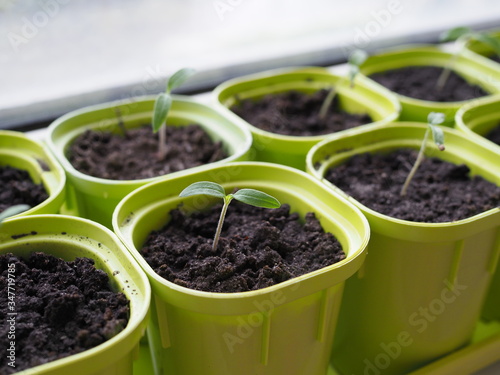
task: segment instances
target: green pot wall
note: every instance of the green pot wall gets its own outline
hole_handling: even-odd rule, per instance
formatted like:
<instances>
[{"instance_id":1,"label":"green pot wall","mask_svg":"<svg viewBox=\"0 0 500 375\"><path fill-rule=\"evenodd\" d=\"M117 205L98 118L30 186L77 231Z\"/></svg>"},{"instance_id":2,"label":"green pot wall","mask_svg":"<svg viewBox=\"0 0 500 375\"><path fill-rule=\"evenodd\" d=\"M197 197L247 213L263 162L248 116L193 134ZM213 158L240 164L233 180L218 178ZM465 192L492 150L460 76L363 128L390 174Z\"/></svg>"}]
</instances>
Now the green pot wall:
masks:
<instances>
[{"instance_id":1,"label":"green pot wall","mask_svg":"<svg viewBox=\"0 0 500 375\"><path fill-rule=\"evenodd\" d=\"M397 119L400 111L400 106L394 95L365 77L357 76L355 88L350 88L348 79L332 74L328 70L321 68L296 68L273 70L230 80L218 86L214 91L215 104L225 116L251 130L254 141L252 147L253 155L252 159L286 165L305 170L305 156L311 147L329 135L311 136L303 137L282 135L265 131L251 125L228 109L239 100L251 98L258 99L268 94L280 93L295 90L307 93L312 93L325 88L329 90L333 84L337 89L341 106L347 111L353 113L368 113L377 124L387 123Z\"/></svg>"},{"instance_id":2,"label":"green pot wall","mask_svg":"<svg viewBox=\"0 0 500 375\"><path fill-rule=\"evenodd\" d=\"M60 165L42 144L30 139L21 133L12 131L0 130L0 166L9 166L27 171L34 182L38 184L42 183L49 196L45 201L34 207L16 216L20 216L36 214L53 214L58 213L65 199L65 191L66 177L64 171Z\"/></svg>"},{"instance_id":3,"label":"green pot wall","mask_svg":"<svg viewBox=\"0 0 500 375\"><path fill-rule=\"evenodd\" d=\"M308 155L307 162L308 171L325 185L359 207L368 219L372 231L366 260L358 275L347 280L334 349L333 364L344 374L362 374L380 371L385 375L407 373L467 344L471 338L498 260L500 233L500 208L496 208L467 219L445 223L418 223L397 219L375 212L344 193L323 178L327 168L340 164L357 153L388 151L402 147L419 148L426 128L426 124L401 122L369 129L361 129L346 135L334 136L314 147ZM493 152L472 141L454 129L445 128L446 151L440 152L434 147L428 147L426 153L457 164L466 163L474 174L478 174L500 186L500 163Z\"/></svg>"},{"instance_id":4,"label":"green pot wall","mask_svg":"<svg viewBox=\"0 0 500 375\"><path fill-rule=\"evenodd\" d=\"M480 143L485 147L489 149L496 155L494 160L500 165L500 146L485 138L483 136L500 124L500 95L495 96L475 101L474 101L460 109L456 115L456 128L464 133L468 138ZM496 320L500 321L500 305L499 301L500 291L500 270L496 271L483 311L483 317L488 320ZM500 243L496 246L500 247Z\"/></svg>"},{"instance_id":5,"label":"green pot wall","mask_svg":"<svg viewBox=\"0 0 500 375\"><path fill-rule=\"evenodd\" d=\"M24 375L107 375L112 374L133 375L133 361L139 353L139 342L146 329L151 290L147 278L124 247L112 232L100 225L84 219L60 215L35 215L5 220L0 228L0 253L13 253L18 256L27 256L33 252L43 252L69 261L79 257L94 258L96 267L105 271L109 276L113 287L123 292L130 301L131 314L127 325L124 330L104 343L86 351L17 373ZM12 236L25 233L31 234L14 238Z\"/></svg>"},{"instance_id":6,"label":"green pot wall","mask_svg":"<svg viewBox=\"0 0 500 375\"><path fill-rule=\"evenodd\" d=\"M208 168L208 165L200 166L149 179L119 181L93 177L77 171L70 163L66 157L66 152L75 138L88 129L107 131L111 130L118 131L115 108L119 108L126 128L134 128L150 123L155 97L143 97L133 101L120 101L89 107L69 113L53 122L48 129L48 142L49 146L67 173L71 191L66 204L79 212L79 216L85 217L110 227L112 213L117 204L123 197L136 188L154 180L169 178L190 173ZM215 163L223 163L236 160L246 159L251 143L251 136L249 131L242 126L231 122L209 107L186 97L174 96L173 104L167 120L176 126L197 123L216 141L221 141L229 157Z\"/></svg>"},{"instance_id":7,"label":"green pot wall","mask_svg":"<svg viewBox=\"0 0 500 375\"><path fill-rule=\"evenodd\" d=\"M366 220L360 212L336 193L327 189L308 175L295 169L266 163L248 162L216 166L199 172L149 184L133 192L120 202L113 216L114 229L147 274L152 286L154 298L151 321L148 332L157 374L193 375L248 374L291 374L325 375L327 370L344 282L361 267L365 254L364 250L369 238L369 230ZM236 187L257 188L275 196L283 203L289 203L292 211L303 217L308 211L314 211L325 230L334 234L339 239L348 257L338 263L276 285L259 290L239 293L212 293L194 290L179 286L164 279L155 273L139 252L148 234L166 224L168 212L182 202L187 209L201 208L215 202L205 197L178 198L178 194L191 183L204 180L219 182L229 191ZM330 206L324 202L334 202Z\"/></svg>"},{"instance_id":8,"label":"green pot wall","mask_svg":"<svg viewBox=\"0 0 500 375\"><path fill-rule=\"evenodd\" d=\"M370 56L361 67L361 72L368 76L375 73L411 66L431 66L446 67L453 55L433 46L421 46L413 47L407 46ZM488 92L494 94L500 92L500 87L497 83L500 79L500 70L493 64L466 53L459 56L452 69L470 83L479 86ZM443 112L446 116L446 124L452 126L456 111L468 101L451 102L445 103L422 100L396 94L402 104L401 121L417 121L426 122L428 112Z\"/></svg>"},{"instance_id":9,"label":"green pot wall","mask_svg":"<svg viewBox=\"0 0 500 375\"><path fill-rule=\"evenodd\" d=\"M456 114L455 119L455 128L465 133L464 134L469 138L498 153L500 152L500 146L488 140L484 136L500 124L500 95L495 95L484 98L475 100L462 107Z\"/></svg>"}]
</instances>

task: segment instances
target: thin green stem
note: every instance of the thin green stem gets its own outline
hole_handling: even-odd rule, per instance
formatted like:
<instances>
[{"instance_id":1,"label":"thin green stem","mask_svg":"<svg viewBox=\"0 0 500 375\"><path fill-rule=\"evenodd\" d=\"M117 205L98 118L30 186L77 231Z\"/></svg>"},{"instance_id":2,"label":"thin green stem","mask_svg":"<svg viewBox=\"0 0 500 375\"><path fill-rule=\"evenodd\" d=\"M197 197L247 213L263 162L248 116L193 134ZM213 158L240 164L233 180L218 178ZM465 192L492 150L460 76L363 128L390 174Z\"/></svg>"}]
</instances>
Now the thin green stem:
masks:
<instances>
[{"instance_id":1,"label":"thin green stem","mask_svg":"<svg viewBox=\"0 0 500 375\"><path fill-rule=\"evenodd\" d=\"M419 151L416 161L407 177L403 186L400 193L401 196L405 196L406 194L411 181L420 165L424 158L424 154L426 146L430 131L430 127L429 129L428 127L425 133L424 138Z\"/></svg>"},{"instance_id":2,"label":"thin green stem","mask_svg":"<svg viewBox=\"0 0 500 375\"><path fill-rule=\"evenodd\" d=\"M320 109L319 116L320 119L324 119L332 102L335 97L336 93L336 89L332 86Z\"/></svg>"},{"instance_id":3,"label":"thin green stem","mask_svg":"<svg viewBox=\"0 0 500 375\"><path fill-rule=\"evenodd\" d=\"M436 90L441 91L444 87L448 79L451 72L451 70L455 64L455 63L459 56L465 48L466 44L467 44L467 40L461 40L461 45L458 51L456 51L445 67L440 75L436 84Z\"/></svg>"},{"instance_id":4,"label":"thin green stem","mask_svg":"<svg viewBox=\"0 0 500 375\"><path fill-rule=\"evenodd\" d=\"M167 152L166 145L166 124L164 123L160 128L158 132L159 134L158 153L158 158L162 161L165 157Z\"/></svg>"},{"instance_id":5,"label":"thin green stem","mask_svg":"<svg viewBox=\"0 0 500 375\"><path fill-rule=\"evenodd\" d=\"M214 237L212 249L213 252L216 252L219 240L223 225L226 214L229 204L233 198L234 197L230 194L224 198L224 202L223 206L219 220L216 232Z\"/></svg>"}]
</instances>

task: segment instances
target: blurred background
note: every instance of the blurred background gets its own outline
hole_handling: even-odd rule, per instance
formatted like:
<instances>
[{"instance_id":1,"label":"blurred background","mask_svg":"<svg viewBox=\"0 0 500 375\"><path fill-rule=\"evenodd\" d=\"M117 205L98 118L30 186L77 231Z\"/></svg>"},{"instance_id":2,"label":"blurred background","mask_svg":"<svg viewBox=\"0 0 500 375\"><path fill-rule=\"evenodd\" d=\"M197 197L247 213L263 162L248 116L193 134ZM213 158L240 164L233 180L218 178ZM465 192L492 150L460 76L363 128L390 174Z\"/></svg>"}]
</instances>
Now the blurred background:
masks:
<instances>
[{"instance_id":1,"label":"blurred background","mask_svg":"<svg viewBox=\"0 0 500 375\"><path fill-rule=\"evenodd\" d=\"M276 67L299 65L330 65L343 62L354 47L372 51L402 44L436 42L441 32L455 26L469 26L475 29L500 28L500 0L352 0L348 1L316 0L300 1L278 0L0 0L0 128L32 129L45 126L53 119L68 111L101 102L163 91L166 77L181 67L193 67L199 71L183 88L183 94L207 91L228 78Z\"/></svg>"}]
</instances>

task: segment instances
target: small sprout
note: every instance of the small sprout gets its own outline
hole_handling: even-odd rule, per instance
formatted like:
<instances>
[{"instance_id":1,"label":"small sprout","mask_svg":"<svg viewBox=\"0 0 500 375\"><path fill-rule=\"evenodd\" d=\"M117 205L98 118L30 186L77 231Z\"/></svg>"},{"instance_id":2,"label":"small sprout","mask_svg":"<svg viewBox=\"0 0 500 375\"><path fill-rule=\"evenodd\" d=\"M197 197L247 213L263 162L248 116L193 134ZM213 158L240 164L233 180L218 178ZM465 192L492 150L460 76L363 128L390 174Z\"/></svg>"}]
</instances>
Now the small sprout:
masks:
<instances>
[{"instance_id":1,"label":"small sprout","mask_svg":"<svg viewBox=\"0 0 500 375\"><path fill-rule=\"evenodd\" d=\"M360 71L360 66L365 62L368 57L368 55L366 51L358 49L357 49L353 51L349 57L348 61L349 69L349 73L350 87L353 88L355 84L354 82L356 77Z\"/></svg>"},{"instance_id":2,"label":"small sprout","mask_svg":"<svg viewBox=\"0 0 500 375\"><path fill-rule=\"evenodd\" d=\"M115 114L117 118L118 122L118 126L124 137L128 139L129 137L129 136L125 127L122 114L121 115L121 111L119 107L115 107L114 110L115 110Z\"/></svg>"},{"instance_id":3,"label":"small sprout","mask_svg":"<svg viewBox=\"0 0 500 375\"><path fill-rule=\"evenodd\" d=\"M350 83L350 87L354 89L355 83L355 79L360 71L360 65L364 63L368 56L368 55L364 50L356 49L350 55L347 62L349 70L348 75ZM320 120L325 118L329 108L335 97L336 93L336 89L332 86L320 109L319 116Z\"/></svg>"},{"instance_id":4,"label":"small sprout","mask_svg":"<svg viewBox=\"0 0 500 375\"><path fill-rule=\"evenodd\" d=\"M428 126L425 133L417 158L410 172L407 177L403 186L400 193L401 196L405 196L410 183L416 172L418 168L423 160L429 134L431 131L433 138L434 142L437 146L440 151L445 151L444 140L444 134L442 130L438 125L443 123L445 119L445 114L438 112L431 112L428 116Z\"/></svg>"},{"instance_id":5,"label":"small sprout","mask_svg":"<svg viewBox=\"0 0 500 375\"><path fill-rule=\"evenodd\" d=\"M166 91L160 94L156 99L154 106L152 124L153 132L155 133L159 132L159 137L158 156L160 160L164 159L167 151L166 148L166 121L172 102L171 91L179 87L189 78L195 73L195 69L183 68L172 75L167 82Z\"/></svg>"},{"instance_id":6,"label":"small sprout","mask_svg":"<svg viewBox=\"0 0 500 375\"><path fill-rule=\"evenodd\" d=\"M20 204L12 206L11 206L6 209L2 212L0 214L0 227L2 223L2 221L11 216L13 216L30 209L30 206L25 204Z\"/></svg>"},{"instance_id":7,"label":"small sprout","mask_svg":"<svg viewBox=\"0 0 500 375\"><path fill-rule=\"evenodd\" d=\"M497 55L500 56L500 41L485 32L475 32L467 27L457 27L444 32L440 37L440 41L443 42L455 41L456 46L456 50L447 65L443 70L437 81L436 88L440 91L444 86L456 61L471 40L477 40L491 47Z\"/></svg>"},{"instance_id":8,"label":"small sprout","mask_svg":"<svg viewBox=\"0 0 500 375\"><path fill-rule=\"evenodd\" d=\"M233 194L225 194L224 188L217 183L206 181L201 182L196 182L188 186L180 193L180 197L186 197L196 195L207 195L223 199L224 202L213 242L212 250L215 252L217 248L225 217L230 202L234 199L253 206L265 208L279 208L281 205L277 199L263 192L252 189L241 189Z\"/></svg>"}]
</instances>

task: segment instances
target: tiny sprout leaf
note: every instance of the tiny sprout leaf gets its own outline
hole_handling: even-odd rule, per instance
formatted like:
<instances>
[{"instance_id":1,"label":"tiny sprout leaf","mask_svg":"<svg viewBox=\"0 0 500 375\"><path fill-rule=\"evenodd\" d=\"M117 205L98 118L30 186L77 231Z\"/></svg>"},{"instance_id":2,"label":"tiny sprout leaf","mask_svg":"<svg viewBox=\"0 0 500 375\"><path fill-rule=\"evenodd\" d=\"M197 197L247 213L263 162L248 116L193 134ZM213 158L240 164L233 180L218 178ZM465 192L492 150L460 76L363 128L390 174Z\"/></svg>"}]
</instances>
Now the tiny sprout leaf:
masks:
<instances>
[{"instance_id":1,"label":"tiny sprout leaf","mask_svg":"<svg viewBox=\"0 0 500 375\"><path fill-rule=\"evenodd\" d=\"M441 42L454 41L463 36L467 34L473 33L471 29L467 27L457 27L451 29L444 32L440 35L440 40Z\"/></svg>"},{"instance_id":2,"label":"tiny sprout leaf","mask_svg":"<svg viewBox=\"0 0 500 375\"><path fill-rule=\"evenodd\" d=\"M251 189L242 189L237 191L237 192L233 194L233 198L244 203L254 206L258 207L269 208L279 208L281 205L279 201L275 198L263 192L257 190Z\"/></svg>"},{"instance_id":3,"label":"tiny sprout leaf","mask_svg":"<svg viewBox=\"0 0 500 375\"><path fill-rule=\"evenodd\" d=\"M444 151L445 147L444 146L444 134L442 129L438 125L443 123L445 119L444 113L438 112L430 112L428 116L428 124L430 128L432 133L433 139L440 151Z\"/></svg>"},{"instance_id":4,"label":"tiny sprout leaf","mask_svg":"<svg viewBox=\"0 0 500 375\"><path fill-rule=\"evenodd\" d=\"M438 125L444 122L445 121L445 117L444 113L438 112L430 112L428 116L428 123L431 125Z\"/></svg>"},{"instance_id":5,"label":"tiny sprout leaf","mask_svg":"<svg viewBox=\"0 0 500 375\"><path fill-rule=\"evenodd\" d=\"M180 86L195 73L195 70L190 68L183 68L178 71L172 75L169 79L167 83L167 88L166 92L169 93Z\"/></svg>"},{"instance_id":6,"label":"tiny sprout leaf","mask_svg":"<svg viewBox=\"0 0 500 375\"><path fill-rule=\"evenodd\" d=\"M473 38L485 44L494 50L495 53L499 56L500 56L500 40L492 36L485 33L474 33Z\"/></svg>"},{"instance_id":7,"label":"tiny sprout leaf","mask_svg":"<svg viewBox=\"0 0 500 375\"><path fill-rule=\"evenodd\" d=\"M348 63L350 64L358 67L365 62L365 61L368 57L368 55L366 51L359 49L355 49L350 55L348 59Z\"/></svg>"},{"instance_id":8,"label":"tiny sprout leaf","mask_svg":"<svg viewBox=\"0 0 500 375\"><path fill-rule=\"evenodd\" d=\"M30 206L25 204L20 204L18 205L10 206L2 212L0 214L0 223L5 219L11 216L13 216L30 209Z\"/></svg>"},{"instance_id":9,"label":"tiny sprout leaf","mask_svg":"<svg viewBox=\"0 0 500 375\"><path fill-rule=\"evenodd\" d=\"M172 100L171 96L164 93L161 93L156 99L154 106L153 114L152 127L154 133L158 132L161 127L166 121L167 116L172 104Z\"/></svg>"},{"instance_id":10,"label":"tiny sprout leaf","mask_svg":"<svg viewBox=\"0 0 500 375\"><path fill-rule=\"evenodd\" d=\"M226 196L224 188L220 185L216 183L207 181L200 182L196 182L192 184L187 187L180 193L179 197L186 197L196 195L207 195L216 197L224 199Z\"/></svg>"},{"instance_id":11,"label":"tiny sprout leaf","mask_svg":"<svg viewBox=\"0 0 500 375\"><path fill-rule=\"evenodd\" d=\"M444 135L443 131L439 126L430 124L429 125L432 132L433 139L435 143L440 151L444 151L445 150L444 141Z\"/></svg>"}]
</instances>

